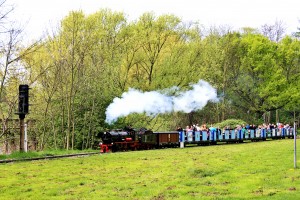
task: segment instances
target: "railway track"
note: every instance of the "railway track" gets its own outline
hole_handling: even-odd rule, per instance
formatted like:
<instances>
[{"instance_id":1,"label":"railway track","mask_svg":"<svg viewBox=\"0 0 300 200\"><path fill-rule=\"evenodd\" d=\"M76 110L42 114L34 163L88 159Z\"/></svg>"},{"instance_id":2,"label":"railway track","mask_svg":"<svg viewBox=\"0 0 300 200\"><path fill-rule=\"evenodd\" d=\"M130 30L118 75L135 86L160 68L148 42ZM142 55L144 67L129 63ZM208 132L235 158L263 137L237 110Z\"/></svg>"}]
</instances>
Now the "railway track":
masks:
<instances>
[{"instance_id":1,"label":"railway track","mask_svg":"<svg viewBox=\"0 0 300 200\"><path fill-rule=\"evenodd\" d=\"M8 159L0 160L0 164L3 163L21 162L28 161L38 160L55 159L71 157L76 157L87 156L97 154L101 154L97 152L93 152L89 153L83 153L73 154L59 155L47 156L31 158L12 159Z\"/></svg>"}]
</instances>

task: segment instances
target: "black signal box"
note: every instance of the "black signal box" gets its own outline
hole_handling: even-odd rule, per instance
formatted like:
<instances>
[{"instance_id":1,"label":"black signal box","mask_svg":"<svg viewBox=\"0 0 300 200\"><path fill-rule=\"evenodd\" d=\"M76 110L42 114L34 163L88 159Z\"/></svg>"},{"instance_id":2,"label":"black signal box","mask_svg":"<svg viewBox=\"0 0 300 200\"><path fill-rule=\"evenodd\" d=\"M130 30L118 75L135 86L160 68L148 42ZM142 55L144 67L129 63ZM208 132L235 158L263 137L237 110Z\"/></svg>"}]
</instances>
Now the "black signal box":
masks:
<instances>
[{"instance_id":1,"label":"black signal box","mask_svg":"<svg viewBox=\"0 0 300 200\"><path fill-rule=\"evenodd\" d=\"M28 114L29 110L29 86L27 85L19 85L19 96L18 113L20 115L24 115Z\"/></svg>"}]
</instances>

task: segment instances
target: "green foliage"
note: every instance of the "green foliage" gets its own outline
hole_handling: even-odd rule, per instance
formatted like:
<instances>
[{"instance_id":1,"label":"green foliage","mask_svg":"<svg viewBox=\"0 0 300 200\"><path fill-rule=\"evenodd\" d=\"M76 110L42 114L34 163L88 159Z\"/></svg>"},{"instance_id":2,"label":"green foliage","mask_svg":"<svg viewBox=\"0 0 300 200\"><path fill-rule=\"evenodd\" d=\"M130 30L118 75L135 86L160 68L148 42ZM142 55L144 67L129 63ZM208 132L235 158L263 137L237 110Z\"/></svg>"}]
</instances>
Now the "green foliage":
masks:
<instances>
[{"instance_id":1,"label":"green foliage","mask_svg":"<svg viewBox=\"0 0 300 200\"><path fill-rule=\"evenodd\" d=\"M300 95L298 91L299 91L300 85L300 67L299 69L300 61L300 41L296 39L292 39L291 37L287 36L286 37L282 39L278 45L278 51L277 49L279 60L279 65L282 70L283 76L285 77L285 81L288 86L285 90L285 92L289 97L289 99L286 107L292 109L297 109L298 111L299 100Z\"/></svg>"},{"instance_id":2,"label":"green foliage","mask_svg":"<svg viewBox=\"0 0 300 200\"><path fill-rule=\"evenodd\" d=\"M226 128L224 127L234 128L238 126L239 125L247 125L247 122L243 121L245 120L237 119L228 119L226 120L221 122L213 125L215 127L219 127L221 129Z\"/></svg>"},{"instance_id":3,"label":"green foliage","mask_svg":"<svg viewBox=\"0 0 300 200\"><path fill-rule=\"evenodd\" d=\"M261 113L281 107L283 102L288 98L287 94L285 92L286 86L282 72L276 63L276 44L263 36L255 34L246 34L241 40L239 52L239 57L242 60L236 75L236 81L233 85L231 92L231 95L238 105L245 110L247 109L252 113Z\"/></svg>"},{"instance_id":4,"label":"green foliage","mask_svg":"<svg viewBox=\"0 0 300 200\"><path fill-rule=\"evenodd\" d=\"M262 114L269 113L281 109L286 121L299 117L300 61L299 52L300 46L299 41L290 37L285 38L277 43L260 34L252 28L246 28L240 32L235 32L225 28L213 28L203 37L204 30L198 24L193 22L189 24L183 23L177 16L171 15L156 16L152 13L145 13L135 21L129 22L123 12L115 12L107 9L88 15L80 11L74 11L62 20L61 26L56 35L47 37L41 45L35 48L34 54L29 54L22 60L28 71L30 82L34 83L30 117L36 120L36 125L32 136L38 140L39 149L51 148L80 149L91 148L95 140L94 135L100 131L109 128L119 128L131 124L135 127L144 127L156 130L172 130L176 127L197 123L204 123L211 124L233 118L239 118L249 122L260 122ZM159 90L176 86L183 90L188 89L190 83L197 83L199 79L206 80L217 89L220 99L219 103L210 103L202 110L189 113L173 113L149 117L142 114L132 114L119 119L116 123L110 125L105 123L105 110L115 97L119 97L130 88L136 88L142 91ZM269 121L275 118L271 115Z\"/></svg>"}]
</instances>

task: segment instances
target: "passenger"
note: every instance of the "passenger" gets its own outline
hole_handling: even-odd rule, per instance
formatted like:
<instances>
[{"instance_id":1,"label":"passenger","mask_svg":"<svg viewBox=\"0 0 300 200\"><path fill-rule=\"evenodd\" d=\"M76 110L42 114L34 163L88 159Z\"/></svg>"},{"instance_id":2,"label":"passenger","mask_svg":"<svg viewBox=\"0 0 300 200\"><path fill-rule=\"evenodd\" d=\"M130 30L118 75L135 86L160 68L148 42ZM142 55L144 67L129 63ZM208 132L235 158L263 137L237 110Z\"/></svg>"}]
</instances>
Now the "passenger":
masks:
<instances>
[{"instance_id":1,"label":"passenger","mask_svg":"<svg viewBox=\"0 0 300 200\"><path fill-rule=\"evenodd\" d=\"M236 125L238 126L234 129L238 131L242 129L242 126L240 125Z\"/></svg>"},{"instance_id":2,"label":"passenger","mask_svg":"<svg viewBox=\"0 0 300 200\"><path fill-rule=\"evenodd\" d=\"M197 130L195 123L192 127L192 131L197 131Z\"/></svg>"},{"instance_id":3,"label":"passenger","mask_svg":"<svg viewBox=\"0 0 300 200\"><path fill-rule=\"evenodd\" d=\"M262 129L263 127L263 125L258 125L258 129Z\"/></svg>"},{"instance_id":4,"label":"passenger","mask_svg":"<svg viewBox=\"0 0 300 200\"><path fill-rule=\"evenodd\" d=\"M186 131L187 133L190 129L190 126L186 126L185 132Z\"/></svg>"},{"instance_id":5,"label":"passenger","mask_svg":"<svg viewBox=\"0 0 300 200\"><path fill-rule=\"evenodd\" d=\"M288 123L286 124L285 124L284 128L286 129L286 133L289 135L291 128L291 127Z\"/></svg>"},{"instance_id":6,"label":"passenger","mask_svg":"<svg viewBox=\"0 0 300 200\"><path fill-rule=\"evenodd\" d=\"M198 125L200 124L196 124L196 130L199 131L201 130L200 126Z\"/></svg>"},{"instance_id":7,"label":"passenger","mask_svg":"<svg viewBox=\"0 0 300 200\"><path fill-rule=\"evenodd\" d=\"M209 129L210 132L216 131L216 128L211 125L211 127Z\"/></svg>"},{"instance_id":8,"label":"passenger","mask_svg":"<svg viewBox=\"0 0 300 200\"><path fill-rule=\"evenodd\" d=\"M251 127L248 129L255 130L256 128L256 126L257 125L253 124L249 126Z\"/></svg>"},{"instance_id":9,"label":"passenger","mask_svg":"<svg viewBox=\"0 0 300 200\"><path fill-rule=\"evenodd\" d=\"M225 133L225 131L230 129L230 125L229 127L228 125L224 127L222 131L222 133Z\"/></svg>"},{"instance_id":10,"label":"passenger","mask_svg":"<svg viewBox=\"0 0 300 200\"><path fill-rule=\"evenodd\" d=\"M252 125L253 129L254 130L258 127L254 124Z\"/></svg>"},{"instance_id":11,"label":"passenger","mask_svg":"<svg viewBox=\"0 0 300 200\"><path fill-rule=\"evenodd\" d=\"M178 126L177 129L177 131L183 131L183 128L180 126Z\"/></svg>"},{"instance_id":12,"label":"passenger","mask_svg":"<svg viewBox=\"0 0 300 200\"><path fill-rule=\"evenodd\" d=\"M290 125L288 123L284 125L285 130L286 129L289 129L290 127Z\"/></svg>"},{"instance_id":13,"label":"passenger","mask_svg":"<svg viewBox=\"0 0 300 200\"><path fill-rule=\"evenodd\" d=\"M218 128L216 128L211 125L208 129L207 134L207 140L211 139L210 138L210 134L216 133L217 129Z\"/></svg>"},{"instance_id":14,"label":"passenger","mask_svg":"<svg viewBox=\"0 0 300 200\"><path fill-rule=\"evenodd\" d=\"M186 126L186 130L185 128L186 132L191 131L193 130L193 126Z\"/></svg>"},{"instance_id":15,"label":"passenger","mask_svg":"<svg viewBox=\"0 0 300 200\"><path fill-rule=\"evenodd\" d=\"M201 130L206 131L208 130L206 124L204 124L201 126Z\"/></svg>"},{"instance_id":16,"label":"passenger","mask_svg":"<svg viewBox=\"0 0 300 200\"><path fill-rule=\"evenodd\" d=\"M263 129L267 129L268 126L264 123L263 123L262 127Z\"/></svg>"},{"instance_id":17,"label":"passenger","mask_svg":"<svg viewBox=\"0 0 300 200\"><path fill-rule=\"evenodd\" d=\"M249 130L250 126L248 124L247 126L243 126L241 130L242 130L242 135L243 133L245 138L247 133L248 136L249 134L248 130L251 131ZM248 125L248 128L247 127Z\"/></svg>"}]
</instances>

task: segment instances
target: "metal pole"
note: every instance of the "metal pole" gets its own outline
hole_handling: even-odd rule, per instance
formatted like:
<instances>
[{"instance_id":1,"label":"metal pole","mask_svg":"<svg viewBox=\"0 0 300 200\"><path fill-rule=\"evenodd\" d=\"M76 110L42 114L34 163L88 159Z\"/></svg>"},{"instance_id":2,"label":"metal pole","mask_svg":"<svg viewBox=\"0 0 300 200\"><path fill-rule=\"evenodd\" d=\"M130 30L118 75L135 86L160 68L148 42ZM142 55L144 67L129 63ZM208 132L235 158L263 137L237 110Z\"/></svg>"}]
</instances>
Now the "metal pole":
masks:
<instances>
[{"instance_id":1,"label":"metal pole","mask_svg":"<svg viewBox=\"0 0 300 200\"><path fill-rule=\"evenodd\" d=\"M296 151L296 139L297 135L296 137L297 131L296 132L297 125L297 121L294 121L294 168L296 169L297 168L297 164Z\"/></svg>"}]
</instances>

